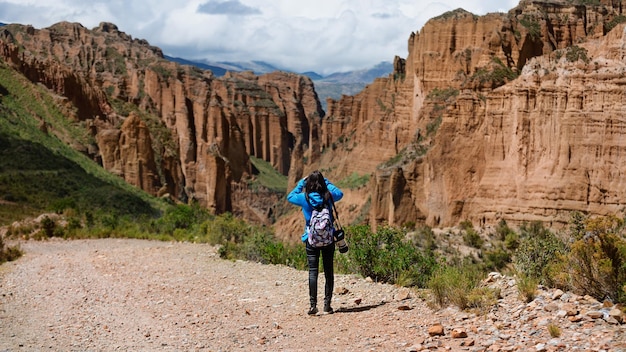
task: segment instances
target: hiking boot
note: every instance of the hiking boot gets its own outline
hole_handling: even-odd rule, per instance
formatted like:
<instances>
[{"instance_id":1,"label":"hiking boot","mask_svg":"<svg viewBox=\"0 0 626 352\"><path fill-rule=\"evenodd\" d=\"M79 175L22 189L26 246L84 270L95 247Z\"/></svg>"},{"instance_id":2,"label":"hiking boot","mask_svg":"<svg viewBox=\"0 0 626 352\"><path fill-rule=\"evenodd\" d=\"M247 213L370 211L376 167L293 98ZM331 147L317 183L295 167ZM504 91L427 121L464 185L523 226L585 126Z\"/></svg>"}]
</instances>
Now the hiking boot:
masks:
<instances>
[{"instance_id":1,"label":"hiking boot","mask_svg":"<svg viewBox=\"0 0 626 352\"><path fill-rule=\"evenodd\" d=\"M329 305L331 304L325 304L324 309L324 313L327 314L333 314L334 312L333 308Z\"/></svg>"},{"instance_id":2,"label":"hiking boot","mask_svg":"<svg viewBox=\"0 0 626 352\"><path fill-rule=\"evenodd\" d=\"M318 310L316 306L312 306L307 313L309 315L314 315L318 313Z\"/></svg>"}]
</instances>

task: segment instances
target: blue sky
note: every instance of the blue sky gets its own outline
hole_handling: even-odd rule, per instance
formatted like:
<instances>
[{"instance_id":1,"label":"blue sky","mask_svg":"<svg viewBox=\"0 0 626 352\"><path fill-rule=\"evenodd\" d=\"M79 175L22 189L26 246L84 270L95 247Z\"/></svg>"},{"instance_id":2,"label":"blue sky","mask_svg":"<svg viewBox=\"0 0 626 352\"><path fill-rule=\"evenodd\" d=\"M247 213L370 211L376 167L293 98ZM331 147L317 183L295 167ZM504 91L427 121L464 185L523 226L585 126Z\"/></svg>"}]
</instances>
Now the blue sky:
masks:
<instances>
[{"instance_id":1,"label":"blue sky","mask_svg":"<svg viewBox=\"0 0 626 352\"><path fill-rule=\"evenodd\" d=\"M518 4L519 0L465 0L461 1L375 0L170 0L0 0L0 22L30 24L37 28L44 28L61 21L77 22L88 28L96 27L101 22L113 22L122 31L137 39L146 39L151 44L162 48L166 55L195 60L224 61L264 61L281 68L297 72L313 71L322 74L368 68L382 61L392 61L396 55L406 58L409 33L419 31L428 19L459 7L479 15L491 12L506 12Z\"/></svg>"}]
</instances>

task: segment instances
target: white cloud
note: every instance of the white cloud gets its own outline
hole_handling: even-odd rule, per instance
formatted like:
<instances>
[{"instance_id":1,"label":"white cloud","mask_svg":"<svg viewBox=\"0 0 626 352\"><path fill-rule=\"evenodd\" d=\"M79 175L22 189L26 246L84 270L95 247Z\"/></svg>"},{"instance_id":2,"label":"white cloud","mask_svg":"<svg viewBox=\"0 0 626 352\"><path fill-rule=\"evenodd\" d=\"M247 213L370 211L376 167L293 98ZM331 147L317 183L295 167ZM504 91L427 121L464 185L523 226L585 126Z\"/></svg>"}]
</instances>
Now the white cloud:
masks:
<instances>
[{"instance_id":1,"label":"white cloud","mask_svg":"<svg viewBox=\"0 0 626 352\"><path fill-rule=\"evenodd\" d=\"M411 32L419 31L428 19L460 7L477 14L509 10L516 6L518 1L488 0L443 0L420 3L414 0L272 0L179 0L175 2L155 0L0 0L0 22L31 24L39 29L61 21L79 22L90 29L105 21L115 23L119 29L136 38L146 39L153 45L161 47L167 55L193 59L205 59L215 61L243 61L260 60L298 72L311 71L326 74L339 71L370 67L381 61L392 61L395 55L407 57L407 39Z\"/></svg>"}]
</instances>

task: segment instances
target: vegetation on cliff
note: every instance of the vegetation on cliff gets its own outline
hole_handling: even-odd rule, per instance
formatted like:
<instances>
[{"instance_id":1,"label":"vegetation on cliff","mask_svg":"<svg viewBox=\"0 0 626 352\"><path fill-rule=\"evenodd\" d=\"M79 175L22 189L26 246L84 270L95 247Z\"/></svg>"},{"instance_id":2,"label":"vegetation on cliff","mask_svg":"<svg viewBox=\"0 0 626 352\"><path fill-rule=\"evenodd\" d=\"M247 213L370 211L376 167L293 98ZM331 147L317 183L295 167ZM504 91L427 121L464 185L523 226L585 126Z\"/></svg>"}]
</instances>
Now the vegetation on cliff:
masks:
<instances>
[{"instance_id":1,"label":"vegetation on cliff","mask_svg":"<svg viewBox=\"0 0 626 352\"><path fill-rule=\"evenodd\" d=\"M53 97L46 89L34 85L11 69L2 64L0 68L0 108L2 116L0 123L0 223L5 224L30 216L34 216L46 211L61 213L71 208L81 215L90 214L110 214L133 217L157 215L163 207L162 203L126 183L121 179L104 170L96 163L66 144L62 139L70 140L73 144L90 138L82 125L69 122L61 113Z\"/></svg>"}]
</instances>

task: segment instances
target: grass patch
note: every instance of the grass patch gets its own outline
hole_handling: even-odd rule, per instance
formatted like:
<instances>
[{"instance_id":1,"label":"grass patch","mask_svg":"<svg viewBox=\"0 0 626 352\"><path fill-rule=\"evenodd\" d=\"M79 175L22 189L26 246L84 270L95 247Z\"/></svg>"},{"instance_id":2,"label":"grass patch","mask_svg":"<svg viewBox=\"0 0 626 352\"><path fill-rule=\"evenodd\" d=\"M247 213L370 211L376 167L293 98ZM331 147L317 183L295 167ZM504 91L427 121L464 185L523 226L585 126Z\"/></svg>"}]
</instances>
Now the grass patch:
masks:
<instances>
[{"instance_id":1,"label":"grass patch","mask_svg":"<svg viewBox=\"0 0 626 352\"><path fill-rule=\"evenodd\" d=\"M359 175L358 173L354 172L352 174L336 183L339 188L356 189L360 188L368 184L370 179L370 174Z\"/></svg>"},{"instance_id":2,"label":"grass patch","mask_svg":"<svg viewBox=\"0 0 626 352\"><path fill-rule=\"evenodd\" d=\"M97 164L63 142L58 136L67 136L71 140L86 144L90 143L90 137L85 135L84 128L77 123L71 123L63 115L48 91L27 81L24 77L0 63L0 147L0 225L5 225L26 217L34 216L47 211L63 212L67 207L81 212L124 214L132 216L147 215L157 215L164 206L161 202L142 191L128 184L122 179L109 173ZM48 133L41 130L44 123L47 127Z\"/></svg>"},{"instance_id":3,"label":"grass patch","mask_svg":"<svg viewBox=\"0 0 626 352\"><path fill-rule=\"evenodd\" d=\"M249 185L254 189L260 186L279 193L286 193L287 189L287 177L281 174L272 167L270 163L250 155L250 160L257 172L257 176Z\"/></svg>"},{"instance_id":4,"label":"grass patch","mask_svg":"<svg viewBox=\"0 0 626 352\"><path fill-rule=\"evenodd\" d=\"M517 281L517 286L519 295L521 300L527 303L531 302L535 299L537 291L538 279L533 277L522 274L519 274Z\"/></svg>"}]
</instances>

